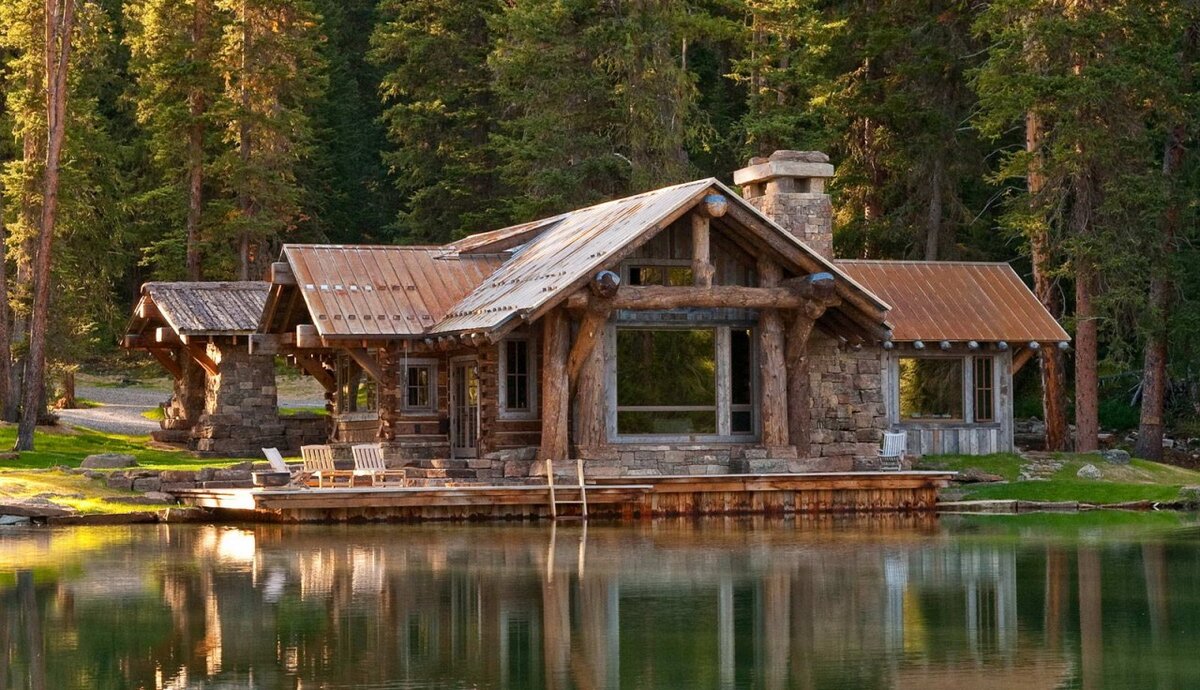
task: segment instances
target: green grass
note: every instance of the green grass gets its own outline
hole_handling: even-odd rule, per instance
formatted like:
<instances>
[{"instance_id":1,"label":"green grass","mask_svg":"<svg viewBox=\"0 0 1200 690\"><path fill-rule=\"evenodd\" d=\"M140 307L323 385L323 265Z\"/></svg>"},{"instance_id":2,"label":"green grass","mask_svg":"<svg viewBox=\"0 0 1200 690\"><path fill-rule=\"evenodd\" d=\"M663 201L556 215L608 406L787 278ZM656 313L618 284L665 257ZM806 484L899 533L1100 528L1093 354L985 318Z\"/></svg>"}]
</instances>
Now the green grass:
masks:
<instances>
[{"instance_id":1,"label":"green grass","mask_svg":"<svg viewBox=\"0 0 1200 690\"><path fill-rule=\"evenodd\" d=\"M327 415L328 413L325 407L309 406L311 407L281 407L278 412L280 416L294 416L298 414L313 414L321 416Z\"/></svg>"},{"instance_id":2,"label":"green grass","mask_svg":"<svg viewBox=\"0 0 1200 690\"><path fill-rule=\"evenodd\" d=\"M1181 486L1200 485L1200 472L1148 461L1136 459L1127 465L1114 465L1093 454L1063 454L1055 456L1064 466L1045 481L1016 481L1024 461L1016 454L1001 454L985 456L934 456L925 458L918 466L924 469L946 469L958 471L974 468L1004 477L1008 483L972 484L955 489L962 492L962 500L993 500L1074 501L1097 504L1119 503L1135 501L1168 501L1178 498ZM1102 478L1097 480L1077 478L1077 471L1087 464L1092 464L1102 472Z\"/></svg>"},{"instance_id":3,"label":"green grass","mask_svg":"<svg viewBox=\"0 0 1200 690\"><path fill-rule=\"evenodd\" d=\"M142 417L152 421L162 421L165 417L164 410L160 407L154 407L154 408L146 410L140 413Z\"/></svg>"},{"instance_id":4,"label":"green grass","mask_svg":"<svg viewBox=\"0 0 1200 690\"><path fill-rule=\"evenodd\" d=\"M57 471L17 471L13 472L0 472L0 499L27 499L37 497L47 498L59 506L73 508L83 514L113 514L148 510L146 506L126 503L108 502L104 498L131 497L138 494L108 488L102 482L91 480L83 476Z\"/></svg>"},{"instance_id":5,"label":"green grass","mask_svg":"<svg viewBox=\"0 0 1200 690\"><path fill-rule=\"evenodd\" d=\"M87 455L99 453L125 453L135 456L139 465L161 469L186 469L201 466L224 466L245 460L245 458L198 458L184 451L151 444L148 437L108 434L86 429L55 428L49 429L40 429L35 433L34 450L20 453L19 458L0 460L0 470L21 469L39 469L62 465L77 467ZM0 448L11 448L15 441L16 425L5 424L0 426Z\"/></svg>"},{"instance_id":6,"label":"green grass","mask_svg":"<svg viewBox=\"0 0 1200 690\"><path fill-rule=\"evenodd\" d=\"M77 409L90 409L102 407L103 403L84 398L76 398L75 404Z\"/></svg>"}]
</instances>

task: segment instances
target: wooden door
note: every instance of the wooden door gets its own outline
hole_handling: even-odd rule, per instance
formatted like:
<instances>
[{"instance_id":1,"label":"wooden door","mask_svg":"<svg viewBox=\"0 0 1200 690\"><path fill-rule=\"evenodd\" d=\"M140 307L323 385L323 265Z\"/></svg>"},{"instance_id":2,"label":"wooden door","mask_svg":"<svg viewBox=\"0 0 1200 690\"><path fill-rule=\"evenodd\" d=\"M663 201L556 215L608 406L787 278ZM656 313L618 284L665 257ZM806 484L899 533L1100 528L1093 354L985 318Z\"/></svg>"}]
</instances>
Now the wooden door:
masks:
<instances>
[{"instance_id":1,"label":"wooden door","mask_svg":"<svg viewBox=\"0 0 1200 690\"><path fill-rule=\"evenodd\" d=\"M451 450L454 457L475 457L477 453L477 444L479 433L479 386L476 361L472 359L452 361L450 371L450 404Z\"/></svg>"}]
</instances>

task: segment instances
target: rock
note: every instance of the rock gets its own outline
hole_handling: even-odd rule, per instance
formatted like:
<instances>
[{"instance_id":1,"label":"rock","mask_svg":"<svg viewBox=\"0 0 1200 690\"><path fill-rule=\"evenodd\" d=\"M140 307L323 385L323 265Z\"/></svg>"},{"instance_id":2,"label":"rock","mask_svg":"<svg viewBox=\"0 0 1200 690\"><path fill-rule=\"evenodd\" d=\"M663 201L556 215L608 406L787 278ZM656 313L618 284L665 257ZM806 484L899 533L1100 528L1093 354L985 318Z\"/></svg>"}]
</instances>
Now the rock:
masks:
<instances>
[{"instance_id":1,"label":"rock","mask_svg":"<svg viewBox=\"0 0 1200 690\"><path fill-rule=\"evenodd\" d=\"M231 469L219 469L214 472L212 480L221 482L238 481L251 481L251 472L247 469Z\"/></svg>"},{"instance_id":2,"label":"rock","mask_svg":"<svg viewBox=\"0 0 1200 690\"><path fill-rule=\"evenodd\" d=\"M156 476L154 477L144 477L133 480L132 489L139 492L156 492L160 490L162 482L160 478Z\"/></svg>"},{"instance_id":3,"label":"rock","mask_svg":"<svg viewBox=\"0 0 1200 690\"><path fill-rule=\"evenodd\" d=\"M133 480L122 476L115 476L107 478L107 486L112 489L123 490L127 491L132 490Z\"/></svg>"},{"instance_id":4,"label":"rock","mask_svg":"<svg viewBox=\"0 0 1200 690\"><path fill-rule=\"evenodd\" d=\"M0 526L8 526L27 525L31 523L31 518L22 516L10 515L2 514L4 515L0 515Z\"/></svg>"},{"instance_id":5,"label":"rock","mask_svg":"<svg viewBox=\"0 0 1200 690\"><path fill-rule=\"evenodd\" d=\"M111 469L131 467L137 466L136 458L130 454L108 453L96 454L87 456L81 463L81 468L96 469Z\"/></svg>"},{"instance_id":6,"label":"rock","mask_svg":"<svg viewBox=\"0 0 1200 690\"><path fill-rule=\"evenodd\" d=\"M73 513L73 510L51 504L35 504L25 502L19 503L0 504L0 516L13 516L25 518L40 518L69 515Z\"/></svg>"},{"instance_id":7,"label":"rock","mask_svg":"<svg viewBox=\"0 0 1200 690\"><path fill-rule=\"evenodd\" d=\"M197 476L197 472L193 470L163 470L159 475L163 483L173 483L192 482L196 481Z\"/></svg>"},{"instance_id":8,"label":"rock","mask_svg":"<svg viewBox=\"0 0 1200 690\"><path fill-rule=\"evenodd\" d=\"M1200 504L1200 486L1182 486L1179 492L1179 501L1192 505Z\"/></svg>"},{"instance_id":9,"label":"rock","mask_svg":"<svg viewBox=\"0 0 1200 690\"><path fill-rule=\"evenodd\" d=\"M244 471L248 472L254 470L254 463L251 461L246 461L230 465L227 470Z\"/></svg>"},{"instance_id":10,"label":"rock","mask_svg":"<svg viewBox=\"0 0 1200 690\"><path fill-rule=\"evenodd\" d=\"M1125 465L1129 464L1131 457L1127 451L1119 449L1102 450L1100 454L1102 458L1111 464L1121 465Z\"/></svg>"},{"instance_id":11,"label":"rock","mask_svg":"<svg viewBox=\"0 0 1200 690\"><path fill-rule=\"evenodd\" d=\"M160 492L151 492L145 495L130 496L107 497L103 500L107 503L115 503L133 505L168 505L174 503L167 494L163 494Z\"/></svg>"},{"instance_id":12,"label":"rock","mask_svg":"<svg viewBox=\"0 0 1200 690\"><path fill-rule=\"evenodd\" d=\"M1085 465L1077 471L1077 477L1084 479L1098 480L1103 477L1102 471L1090 463Z\"/></svg>"},{"instance_id":13,"label":"rock","mask_svg":"<svg viewBox=\"0 0 1200 690\"><path fill-rule=\"evenodd\" d=\"M0 455L0 461L6 461L17 460L20 458L20 454L17 452L2 452Z\"/></svg>"},{"instance_id":14,"label":"rock","mask_svg":"<svg viewBox=\"0 0 1200 690\"><path fill-rule=\"evenodd\" d=\"M509 478L531 476L531 471L533 463L525 461L515 460L511 460L504 463L504 477Z\"/></svg>"},{"instance_id":15,"label":"rock","mask_svg":"<svg viewBox=\"0 0 1200 690\"><path fill-rule=\"evenodd\" d=\"M956 480L960 483L986 483L1001 482L1005 480L1002 476L986 472L978 468L973 467L969 467L958 473Z\"/></svg>"}]
</instances>

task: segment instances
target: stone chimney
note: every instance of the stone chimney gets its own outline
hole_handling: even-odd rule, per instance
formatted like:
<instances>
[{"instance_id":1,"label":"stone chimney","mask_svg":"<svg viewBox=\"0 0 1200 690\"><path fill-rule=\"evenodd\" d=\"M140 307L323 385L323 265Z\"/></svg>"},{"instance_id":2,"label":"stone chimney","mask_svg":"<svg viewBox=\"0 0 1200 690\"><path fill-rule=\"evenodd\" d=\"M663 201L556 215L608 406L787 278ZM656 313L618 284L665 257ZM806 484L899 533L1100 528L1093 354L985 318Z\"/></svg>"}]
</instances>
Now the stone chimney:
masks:
<instances>
[{"instance_id":1,"label":"stone chimney","mask_svg":"<svg viewBox=\"0 0 1200 690\"><path fill-rule=\"evenodd\" d=\"M748 166L734 172L734 183L741 186L743 197L776 223L827 259L833 259L832 230L832 208L829 196L824 193L825 180L834 176L834 167L828 163L828 156L822 152L781 150L765 158L757 157L750 160Z\"/></svg>"}]
</instances>

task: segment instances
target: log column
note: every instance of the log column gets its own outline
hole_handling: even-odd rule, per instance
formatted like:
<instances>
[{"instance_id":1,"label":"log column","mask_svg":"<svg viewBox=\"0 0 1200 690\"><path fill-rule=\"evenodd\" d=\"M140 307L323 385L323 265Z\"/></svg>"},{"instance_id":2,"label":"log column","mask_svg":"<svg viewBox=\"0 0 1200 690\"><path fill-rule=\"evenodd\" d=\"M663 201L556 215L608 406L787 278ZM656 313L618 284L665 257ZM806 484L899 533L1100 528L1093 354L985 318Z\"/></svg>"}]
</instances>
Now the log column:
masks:
<instances>
[{"instance_id":1,"label":"log column","mask_svg":"<svg viewBox=\"0 0 1200 690\"><path fill-rule=\"evenodd\" d=\"M761 402L762 444L770 449L788 445L787 393L783 323L779 309L768 308L761 311L759 326L761 369ZM778 264L769 259L759 259L758 268L760 285L765 288L777 287L782 277L782 271Z\"/></svg>"},{"instance_id":2,"label":"log column","mask_svg":"<svg viewBox=\"0 0 1200 690\"><path fill-rule=\"evenodd\" d=\"M715 270L711 262L710 225L709 218L702 213L696 212L691 215L692 239L692 270L695 287L712 287Z\"/></svg>"},{"instance_id":3,"label":"log column","mask_svg":"<svg viewBox=\"0 0 1200 690\"><path fill-rule=\"evenodd\" d=\"M613 307L613 298L617 293L620 282L619 276L610 271L600 271L589 285L588 290L577 293L585 302L579 327L567 360L568 389L574 402L575 422L575 443L578 448L595 448L606 443L605 395L604 390L605 328Z\"/></svg>"},{"instance_id":4,"label":"log column","mask_svg":"<svg viewBox=\"0 0 1200 690\"><path fill-rule=\"evenodd\" d=\"M787 331L786 347L787 401L788 436L790 445L796 446L798 454L805 456L810 455L811 435L811 414L812 406L809 371L808 344L817 319L821 317L828 307L839 303L834 293L834 277L826 272L788 281L797 293L809 300L796 313Z\"/></svg>"},{"instance_id":5,"label":"log column","mask_svg":"<svg viewBox=\"0 0 1200 690\"><path fill-rule=\"evenodd\" d=\"M565 460L568 452L569 396L569 386L567 372L567 362L569 354L569 338L568 325L565 313L560 307L549 312L543 317L542 352L543 357L541 406L542 412L541 460Z\"/></svg>"},{"instance_id":6,"label":"log column","mask_svg":"<svg viewBox=\"0 0 1200 690\"><path fill-rule=\"evenodd\" d=\"M389 344L378 349L379 365L381 376L377 382L378 390L379 425L377 437L380 441L390 442L395 440L398 417L398 388L400 375L398 346L394 344Z\"/></svg>"}]
</instances>

